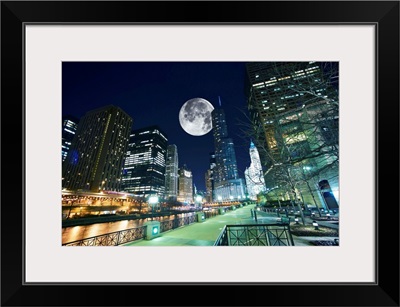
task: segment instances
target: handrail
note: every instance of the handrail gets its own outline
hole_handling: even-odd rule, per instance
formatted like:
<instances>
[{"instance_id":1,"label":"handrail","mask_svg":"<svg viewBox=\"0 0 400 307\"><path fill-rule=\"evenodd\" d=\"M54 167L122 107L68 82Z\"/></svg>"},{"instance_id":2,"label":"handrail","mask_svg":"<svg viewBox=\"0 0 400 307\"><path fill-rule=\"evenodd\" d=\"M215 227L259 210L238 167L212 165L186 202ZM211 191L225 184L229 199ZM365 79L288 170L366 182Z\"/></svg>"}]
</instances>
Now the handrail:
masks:
<instances>
[{"instance_id":1,"label":"handrail","mask_svg":"<svg viewBox=\"0 0 400 307\"><path fill-rule=\"evenodd\" d=\"M246 224L226 225L221 232L214 244L214 246L248 246L252 245L265 246L276 246L274 245L283 246L294 246L294 241L290 229L290 223L272 223L270 224Z\"/></svg>"},{"instance_id":2,"label":"handrail","mask_svg":"<svg viewBox=\"0 0 400 307\"><path fill-rule=\"evenodd\" d=\"M139 227L131 228L113 232L91 237L69 242L62 244L62 246L115 246L139 239L144 237L145 229L148 226L141 226Z\"/></svg>"},{"instance_id":3,"label":"handrail","mask_svg":"<svg viewBox=\"0 0 400 307\"><path fill-rule=\"evenodd\" d=\"M218 237L214 243L213 245L215 246L219 245L218 242L222 242L224 237L226 236L226 233L227 225L225 225L220 233Z\"/></svg>"}]
</instances>

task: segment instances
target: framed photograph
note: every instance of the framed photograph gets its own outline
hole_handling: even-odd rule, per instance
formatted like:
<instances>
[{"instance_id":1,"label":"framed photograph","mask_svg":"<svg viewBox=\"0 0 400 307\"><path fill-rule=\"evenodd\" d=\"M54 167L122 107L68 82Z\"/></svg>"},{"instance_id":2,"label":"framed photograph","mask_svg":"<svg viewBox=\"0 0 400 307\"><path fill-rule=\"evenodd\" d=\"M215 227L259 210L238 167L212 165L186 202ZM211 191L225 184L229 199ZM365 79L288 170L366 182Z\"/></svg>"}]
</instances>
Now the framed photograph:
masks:
<instances>
[{"instance_id":1,"label":"framed photograph","mask_svg":"<svg viewBox=\"0 0 400 307\"><path fill-rule=\"evenodd\" d=\"M2 130L1 263L1 306L196 306L399 306L399 201L398 197L399 99L399 1L120 1L1 1L1 126Z\"/></svg>"}]
</instances>

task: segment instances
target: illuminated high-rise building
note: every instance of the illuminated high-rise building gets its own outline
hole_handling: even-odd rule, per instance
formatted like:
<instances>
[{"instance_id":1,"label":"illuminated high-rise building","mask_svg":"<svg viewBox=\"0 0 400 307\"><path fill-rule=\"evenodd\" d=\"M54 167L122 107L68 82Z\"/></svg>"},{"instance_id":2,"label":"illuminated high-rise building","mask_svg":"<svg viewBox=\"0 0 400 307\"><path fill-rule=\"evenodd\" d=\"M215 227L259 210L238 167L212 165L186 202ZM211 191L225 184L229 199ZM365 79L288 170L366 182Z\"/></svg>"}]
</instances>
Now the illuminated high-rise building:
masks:
<instances>
[{"instance_id":1,"label":"illuminated high-rise building","mask_svg":"<svg viewBox=\"0 0 400 307\"><path fill-rule=\"evenodd\" d=\"M214 200L213 194L214 190L214 176L213 174L216 163L215 162L215 153L213 152L211 153L210 154L210 164L209 168L206 172L205 175L206 195L206 200L209 202L213 202Z\"/></svg>"},{"instance_id":2,"label":"illuminated high-rise building","mask_svg":"<svg viewBox=\"0 0 400 307\"><path fill-rule=\"evenodd\" d=\"M66 158L63 163L62 176L62 187L68 190L83 190L95 192L106 191L120 191L123 166L130 132L133 120L128 114L118 107L110 105L87 112L82 118L81 118Z\"/></svg>"},{"instance_id":3,"label":"illuminated high-rise building","mask_svg":"<svg viewBox=\"0 0 400 307\"><path fill-rule=\"evenodd\" d=\"M257 195L261 192L264 192L266 189L264 177L261 164L260 157L258 151L253 142L251 142L249 151L251 164L245 171L245 178L247 190L250 199L255 200L257 199Z\"/></svg>"},{"instance_id":4,"label":"illuminated high-rise building","mask_svg":"<svg viewBox=\"0 0 400 307\"><path fill-rule=\"evenodd\" d=\"M79 121L78 119L72 116L67 115L62 118L62 161L65 161L66 158L76 132Z\"/></svg>"},{"instance_id":5,"label":"illuminated high-rise building","mask_svg":"<svg viewBox=\"0 0 400 307\"><path fill-rule=\"evenodd\" d=\"M167 146L166 163L165 186L165 193L166 199L170 199L177 200L178 184L178 152L176 144L172 144Z\"/></svg>"},{"instance_id":6,"label":"illuminated high-rise building","mask_svg":"<svg viewBox=\"0 0 400 307\"><path fill-rule=\"evenodd\" d=\"M178 171L179 176L178 179L178 195L177 200L185 204L189 204L193 203L193 180L192 173L190 169L188 169L186 165L183 165Z\"/></svg>"},{"instance_id":7,"label":"illuminated high-rise building","mask_svg":"<svg viewBox=\"0 0 400 307\"><path fill-rule=\"evenodd\" d=\"M164 197L165 191L165 177L166 163L167 141L168 143L167 135L157 126L150 126L141 129L133 130L130 136L129 141L124 168L123 177L123 190L130 193L145 197L156 194L160 197Z\"/></svg>"},{"instance_id":8,"label":"illuminated high-rise building","mask_svg":"<svg viewBox=\"0 0 400 307\"><path fill-rule=\"evenodd\" d=\"M212 111L212 119L214 140L215 152L215 165L213 173L214 183L214 197L217 201L226 200L237 200L245 197L245 187L244 180L239 177L237 166L235 150L233 140L228 137L228 130L224 111L221 107L221 101L219 101L220 106Z\"/></svg>"},{"instance_id":9,"label":"illuminated high-rise building","mask_svg":"<svg viewBox=\"0 0 400 307\"><path fill-rule=\"evenodd\" d=\"M282 185L287 178L277 178L285 173L278 170L284 165L292 164L292 182L295 174L298 181L297 188L301 189L302 201L308 203L326 207L327 198L323 199L317 187L319 182L327 180L333 192L338 192L338 139L339 106L338 85L338 62L321 62L257 62L247 63L247 86L248 108L254 132L253 138L260 155L267 189L276 189L270 194L281 195L281 200L288 200L292 198ZM334 208L338 204L333 204L328 207Z\"/></svg>"}]
</instances>

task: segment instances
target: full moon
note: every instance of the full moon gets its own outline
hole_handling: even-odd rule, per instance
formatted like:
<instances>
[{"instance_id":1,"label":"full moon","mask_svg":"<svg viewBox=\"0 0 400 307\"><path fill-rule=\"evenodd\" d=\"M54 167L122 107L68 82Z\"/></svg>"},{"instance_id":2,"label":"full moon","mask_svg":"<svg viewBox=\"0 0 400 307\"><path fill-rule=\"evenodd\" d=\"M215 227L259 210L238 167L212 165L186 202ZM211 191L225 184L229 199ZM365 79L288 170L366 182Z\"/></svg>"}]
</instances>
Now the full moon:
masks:
<instances>
[{"instance_id":1,"label":"full moon","mask_svg":"<svg viewBox=\"0 0 400 307\"><path fill-rule=\"evenodd\" d=\"M201 136L207 134L212 128L212 123L211 112L215 109L210 102L202 98L194 98L185 102L181 108L179 114L179 120L180 124L184 131L193 136Z\"/></svg>"}]
</instances>

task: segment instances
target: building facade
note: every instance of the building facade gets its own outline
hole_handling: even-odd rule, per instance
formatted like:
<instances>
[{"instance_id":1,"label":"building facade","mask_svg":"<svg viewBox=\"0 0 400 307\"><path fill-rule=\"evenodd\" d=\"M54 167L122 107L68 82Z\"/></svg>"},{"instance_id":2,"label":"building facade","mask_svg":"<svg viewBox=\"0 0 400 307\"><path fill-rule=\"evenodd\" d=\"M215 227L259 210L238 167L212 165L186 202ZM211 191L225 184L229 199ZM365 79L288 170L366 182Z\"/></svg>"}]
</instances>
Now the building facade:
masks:
<instances>
[{"instance_id":1,"label":"building facade","mask_svg":"<svg viewBox=\"0 0 400 307\"><path fill-rule=\"evenodd\" d=\"M193 180L192 173L190 169L188 169L186 165L183 165L178 171L179 176L178 179L178 195L177 200L185 204L192 204L193 202Z\"/></svg>"},{"instance_id":2,"label":"building facade","mask_svg":"<svg viewBox=\"0 0 400 307\"><path fill-rule=\"evenodd\" d=\"M243 179L239 177L237 166L235 150L233 140L228 137L228 130L224 111L221 107L213 109L212 114L212 118L215 154L215 166L213 170L214 189L213 198L217 201L221 201L243 199L246 193L244 181Z\"/></svg>"},{"instance_id":3,"label":"building facade","mask_svg":"<svg viewBox=\"0 0 400 307\"><path fill-rule=\"evenodd\" d=\"M213 194L214 192L214 169L216 165L215 158L215 154L216 153L212 152L210 154L210 158L209 163L210 161L209 169L206 171L205 176L205 182L206 190L205 197L208 203L209 202L213 202L214 200Z\"/></svg>"},{"instance_id":4,"label":"building facade","mask_svg":"<svg viewBox=\"0 0 400 307\"><path fill-rule=\"evenodd\" d=\"M168 145L167 149L166 160L166 164L165 187L165 199L177 200L178 190L178 153L177 146L174 144Z\"/></svg>"},{"instance_id":5,"label":"building facade","mask_svg":"<svg viewBox=\"0 0 400 307\"><path fill-rule=\"evenodd\" d=\"M133 130L129 138L129 142L123 172L123 190L136 195L146 197L150 195L156 195L163 198L165 194L165 175L166 169L167 135L157 126L150 126L141 129Z\"/></svg>"},{"instance_id":6,"label":"building facade","mask_svg":"<svg viewBox=\"0 0 400 307\"><path fill-rule=\"evenodd\" d=\"M96 192L107 191L120 191L121 185L122 173L129 136L133 121L131 117L120 108L112 105L104 107L87 112L80 120L76 133L63 165L62 174L62 185L63 189L72 190L79 190Z\"/></svg>"},{"instance_id":7,"label":"building facade","mask_svg":"<svg viewBox=\"0 0 400 307\"><path fill-rule=\"evenodd\" d=\"M72 141L76 133L79 121L78 119L72 116L64 116L62 119L62 163L66 159L68 152L72 144Z\"/></svg>"},{"instance_id":8,"label":"building facade","mask_svg":"<svg viewBox=\"0 0 400 307\"><path fill-rule=\"evenodd\" d=\"M265 192L266 190L265 182L260 157L258 151L253 142L251 142L249 152L251 162L249 167L245 171L245 178L248 196L250 199L255 200L257 199L257 195L261 192Z\"/></svg>"},{"instance_id":9,"label":"building facade","mask_svg":"<svg viewBox=\"0 0 400 307\"><path fill-rule=\"evenodd\" d=\"M260 155L266 186L274 189L273 195L283 200L297 201L315 206L329 208L320 188L320 182L327 179L334 194L338 192L338 160L339 139L338 132L339 111L338 88L338 65L334 62L323 63L319 62L256 62L247 64L247 84L248 108L252 123L252 136Z\"/></svg>"}]
</instances>

